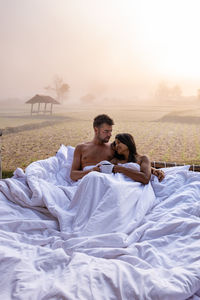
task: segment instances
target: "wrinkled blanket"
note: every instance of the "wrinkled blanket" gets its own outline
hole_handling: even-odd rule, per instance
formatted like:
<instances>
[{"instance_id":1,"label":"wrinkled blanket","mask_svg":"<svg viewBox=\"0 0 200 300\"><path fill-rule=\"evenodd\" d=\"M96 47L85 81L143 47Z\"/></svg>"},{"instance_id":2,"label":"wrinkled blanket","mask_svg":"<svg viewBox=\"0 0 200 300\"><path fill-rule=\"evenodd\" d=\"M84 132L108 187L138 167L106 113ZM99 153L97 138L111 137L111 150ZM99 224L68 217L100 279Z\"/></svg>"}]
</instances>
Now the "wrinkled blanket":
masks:
<instances>
[{"instance_id":1,"label":"wrinkled blanket","mask_svg":"<svg viewBox=\"0 0 200 300\"><path fill-rule=\"evenodd\" d=\"M21 168L16 169L13 177L0 181L0 294L2 299L59 299L80 300L128 299L156 299L165 300L191 299L195 300L200 299L200 173L188 171L190 166L168 168L164 169L166 176L162 182L158 182L157 178L152 175L151 182L147 185L136 182L121 174L106 174L95 172L90 173L77 182L73 182L69 177L74 148L62 145L54 157L32 163L26 168L25 173ZM130 163L128 167L139 168L137 164Z\"/></svg>"}]
</instances>

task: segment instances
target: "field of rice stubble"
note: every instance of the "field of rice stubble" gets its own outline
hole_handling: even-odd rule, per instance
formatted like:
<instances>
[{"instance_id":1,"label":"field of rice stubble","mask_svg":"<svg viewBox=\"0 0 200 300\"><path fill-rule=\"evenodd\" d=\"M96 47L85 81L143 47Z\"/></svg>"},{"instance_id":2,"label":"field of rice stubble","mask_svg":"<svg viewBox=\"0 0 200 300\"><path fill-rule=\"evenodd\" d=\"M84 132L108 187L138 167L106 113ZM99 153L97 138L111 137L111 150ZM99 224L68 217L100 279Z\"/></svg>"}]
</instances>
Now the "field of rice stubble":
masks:
<instances>
[{"instance_id":1,"label":"field of rice stubble","mask_svg":"<svg viewBox=\"0 0 200 300\"><path fill-rule=\"evenodd\" d=\"M123 132L129 132L134 136L139 154L148 154L152 161L160 161L181 163L190 164L200 164L200 122L190 123L159 121L157 121L169 111L163 109L160 113L158 109L144 111L141 109L130 110L97 110L83 110L79 112L73 111L66 114L69 118L64 119L60 122L56 122L47 124L43 127L4 134L1 139L1 147L2 169L8 171L13 171L18 167L25 169L31 162L47 158L54 155L59 148L61 144L75 146L79 143L91 140L93 136L92 119L99 113L107 112L114 119L115 123L111 140L113 140L116 133Z\"/></svg>"}]
</instances>

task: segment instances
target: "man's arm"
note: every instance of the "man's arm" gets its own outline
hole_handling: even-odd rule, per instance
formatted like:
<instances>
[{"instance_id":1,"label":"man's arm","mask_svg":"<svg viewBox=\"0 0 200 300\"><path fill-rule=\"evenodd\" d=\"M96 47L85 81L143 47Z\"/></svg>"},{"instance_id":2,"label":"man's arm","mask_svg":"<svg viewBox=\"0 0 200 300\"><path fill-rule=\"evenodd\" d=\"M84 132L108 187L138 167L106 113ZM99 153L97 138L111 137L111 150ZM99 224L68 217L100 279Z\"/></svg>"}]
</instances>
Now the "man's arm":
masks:
<instances>
[{"instance_id":1,"label":"man's arm","mask_svg":"<svg viewBox=\"0 0 200 300\"><path fill-rule=\"evenodd\" d=\"M82 145L77 145L77 147L75 148L73 160L71 170L70 176L73 181L76 181L80 179L87 174L92 171L100 171L99 167L93 167L92 169L84 171L82 169L81 163L82 149Z\"/></svg>"}]
</instances>

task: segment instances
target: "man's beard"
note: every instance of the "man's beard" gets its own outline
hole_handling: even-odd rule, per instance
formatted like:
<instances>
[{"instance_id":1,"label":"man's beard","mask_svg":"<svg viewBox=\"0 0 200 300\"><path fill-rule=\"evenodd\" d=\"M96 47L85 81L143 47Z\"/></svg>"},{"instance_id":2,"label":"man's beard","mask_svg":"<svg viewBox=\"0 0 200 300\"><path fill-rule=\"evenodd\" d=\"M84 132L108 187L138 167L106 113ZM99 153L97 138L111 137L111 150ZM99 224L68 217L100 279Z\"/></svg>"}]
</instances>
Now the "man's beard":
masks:
<instances>
[{"instance_id":1,"label":"man's beard","mask_svg":"<svg viewBox=\"0 0 200 300\"><path fill-rule=\"evenodd\" d=\"M107 143L110 139L110 137L106 137L102 139L100 136L98 137L101 142L103 143Z\"/></svg>"},{"instance_id":2,"label":"man's beard","mask_svg":"<svg viewBox=\"0 0 200 300\"><path fill-rule=\"evenodd\" d=\"M102 141L103 143L107 143L110 139L109 136L108 138L104 138Z\"/></svg>"}]
</instances>

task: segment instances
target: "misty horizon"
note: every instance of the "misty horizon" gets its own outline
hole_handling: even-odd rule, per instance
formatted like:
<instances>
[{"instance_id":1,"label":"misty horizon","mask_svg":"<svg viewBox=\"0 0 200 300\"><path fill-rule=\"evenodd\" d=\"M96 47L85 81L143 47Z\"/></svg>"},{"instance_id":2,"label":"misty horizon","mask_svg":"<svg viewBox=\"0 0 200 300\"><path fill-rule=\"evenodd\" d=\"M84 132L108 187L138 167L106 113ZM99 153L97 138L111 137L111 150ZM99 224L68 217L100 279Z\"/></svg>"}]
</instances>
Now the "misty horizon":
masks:
<instances>
[{"instance_id":1,"label":"misty horizon","mask_svg":"<svg viewBox=\"0 0 200 300\"><path fill-rule=\"evenodd\" d=\"M160 82L165 82L170 88L177 85L181 88L182 96L197 96L197 91L200 87L199 82L200 71L198 58L200 47L197 35L200 21L198 15L200 4L197 0L185 1L178 0L161 2L157 0L146 1L122 0L101 1L95 0L76 1L64 0L57 1L53 0L0 0L0 17L1 21L0 32L1 49L0 62L0 101L13 98L24 99L32 97L36 94L47 94L45 86L52 85L55 76L59 76L70 86L69 99L79 101L81 97L91 94L97 99L132 99L152 99Z\"/></svg>"}]
</instances>

